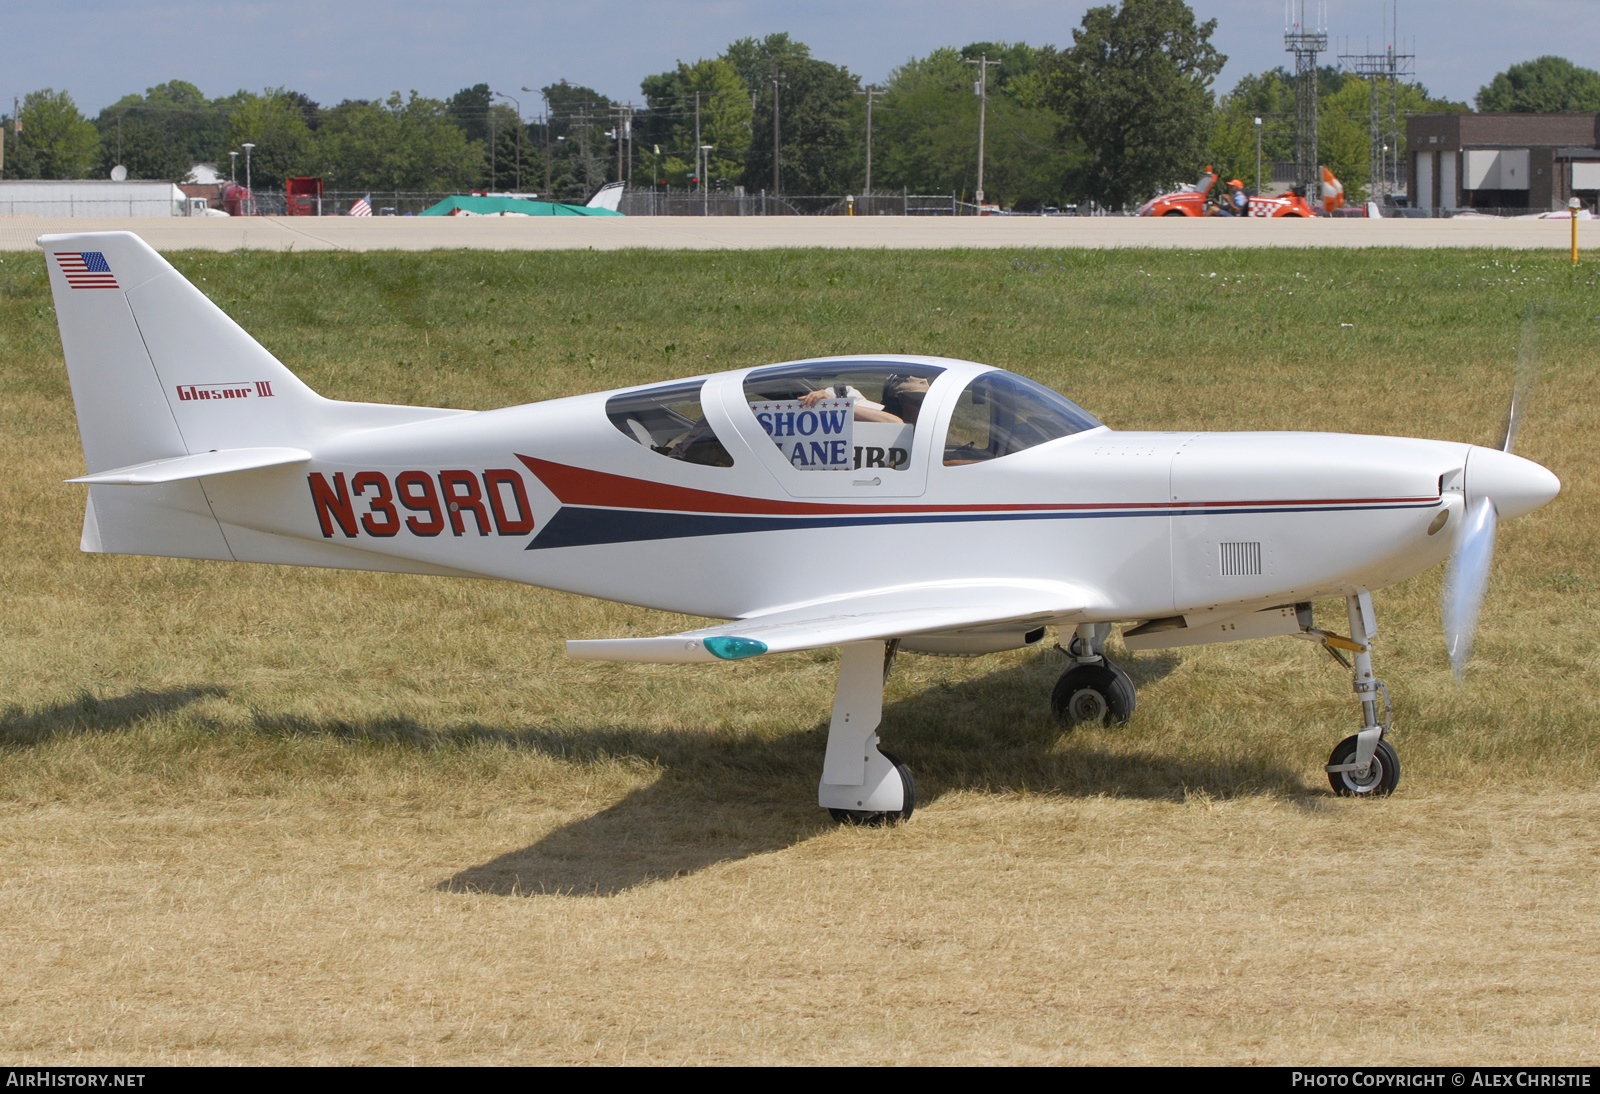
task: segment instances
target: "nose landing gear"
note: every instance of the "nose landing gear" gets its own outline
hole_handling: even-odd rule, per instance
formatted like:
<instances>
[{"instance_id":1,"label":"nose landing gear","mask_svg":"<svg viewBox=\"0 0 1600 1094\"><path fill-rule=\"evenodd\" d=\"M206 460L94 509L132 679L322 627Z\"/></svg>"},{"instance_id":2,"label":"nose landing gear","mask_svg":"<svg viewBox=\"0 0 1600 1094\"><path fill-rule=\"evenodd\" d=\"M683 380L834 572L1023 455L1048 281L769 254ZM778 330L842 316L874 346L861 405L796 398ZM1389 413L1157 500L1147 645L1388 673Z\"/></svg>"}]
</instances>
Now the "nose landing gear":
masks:
<instances>
[{"instance_id":1,"label":"nose landing gear","mask_svg":"<svg viewBox=\"0 0 1600 1094\"><path fill-rule=\"evenodd\" d=\"M1347 738L1335 747L1325 768L1333 791L1342 796L1387 796L1396 789L1401 774L1397 752L1385 739L1390 729L1391 710L1386 689L1373 675L1370 652L1371 642L1376 633L1375 618L1369 593L1363 592L1346 597L1351 636L1350 642L1355 692L1363 711L1363 728L1357 734ZM1377 700L1382 693L1386 720L1379 722Z\"/></svg>"},{"instance_id":2,"label":"nose landing gear","mask_svg":"<svg viewBox=\"0 0 1600 1094\"><path fill-rule=\"evenodd\" d=\"M1104 644L1111 631L1111 624L1081 624L1062 652L1072 664L1060 677L1052 693L1051 706L1058 719L1068 725L1122 725L1128 721L1137 705L1135 688L1127 673L1104 657Z\"/></svg>"}]
</instances>

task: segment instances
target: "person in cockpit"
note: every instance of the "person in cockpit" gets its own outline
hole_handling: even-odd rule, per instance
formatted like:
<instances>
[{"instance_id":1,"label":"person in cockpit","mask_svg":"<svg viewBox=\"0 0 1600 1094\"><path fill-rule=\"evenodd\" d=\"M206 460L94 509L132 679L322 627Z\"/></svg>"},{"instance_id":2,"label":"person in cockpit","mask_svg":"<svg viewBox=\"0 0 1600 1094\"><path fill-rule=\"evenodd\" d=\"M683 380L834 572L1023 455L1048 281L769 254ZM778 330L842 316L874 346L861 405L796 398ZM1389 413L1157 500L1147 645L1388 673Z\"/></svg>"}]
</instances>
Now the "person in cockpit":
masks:
<instances>
[{"instance_id":1,"label":"person in cockpit","mask_svg":"<svg viewBox=\"0 0 1600 1094\"><path fill-rule=\"evenodd\" d=\"M868 399L854 386L839 384L809 392L800 398L802 404L809 407L825 399L849 398L853 400L855 421L900 424L914 424L929 387L929 380L924 377L892 375L885 382L883 390L884 402L880 403Z\"/></svg>"}]
</instances>

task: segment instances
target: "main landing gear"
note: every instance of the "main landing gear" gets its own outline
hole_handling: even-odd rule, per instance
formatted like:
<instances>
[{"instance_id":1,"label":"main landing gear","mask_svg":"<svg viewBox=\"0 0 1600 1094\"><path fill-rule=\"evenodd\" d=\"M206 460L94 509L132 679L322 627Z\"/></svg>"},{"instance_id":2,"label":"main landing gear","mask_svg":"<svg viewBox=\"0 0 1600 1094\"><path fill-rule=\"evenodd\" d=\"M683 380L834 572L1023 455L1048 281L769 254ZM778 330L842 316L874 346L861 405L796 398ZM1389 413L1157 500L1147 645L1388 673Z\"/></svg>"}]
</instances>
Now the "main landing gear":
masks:
<instances>
[{"instance_id":1,"label":"main landing gear","mask_svg":"<svg viewBox=\"0 0 1600 1094\"><path fill-rule=\"evenodd\" d=\"M1389 732L1391 709L1386 688L1373 676L1370 652L1371 642L1376 633L1375 618L1369 593L1361 592L1346 598L1351 637L1348 641L1326 634L1320 634L1322 644L1353 672L1355 692L1363 711L1363 728L1356 734L1341 741L1334 749L1325 768L1333 791L1342 796L1387 796L1396 789L1400 775L1399 759L1394 749L1385 738ZM1381 693L1384 704L1384 721L1378 719L1378 698ZM1348 662L1335 651L1341 648L1349 650L1353 657Z\"/></svg>"},{"instance_id":2,"label":"main landing gear","mask_svg":"<svg viewBox=\"0 0 1600 1094\"><path fill-rule=\"evenodd\" d=\"M844 644L819 793L819 803L839 823L876 826L910 819L915 806L915 785L909 768L893 756L879 750L876 730L881 721L883 689L899 643L873 641Z\"/></svg>"},{"instance_id":3,"label":"main landing gear","mask_svg":"<svg viewBox=\"0 0 1600 1094\"><path fill-rule=\"evenodd\" d=\"M1104 645L1112 630L1111 623L1079 625L1063 651L1072 664L1057 681L1050 703L1057 718L1068 725L1122 725L1129 720L1136 706L1135 688L1127 674L1104 656Z\"/></svg>"}]
</instances>

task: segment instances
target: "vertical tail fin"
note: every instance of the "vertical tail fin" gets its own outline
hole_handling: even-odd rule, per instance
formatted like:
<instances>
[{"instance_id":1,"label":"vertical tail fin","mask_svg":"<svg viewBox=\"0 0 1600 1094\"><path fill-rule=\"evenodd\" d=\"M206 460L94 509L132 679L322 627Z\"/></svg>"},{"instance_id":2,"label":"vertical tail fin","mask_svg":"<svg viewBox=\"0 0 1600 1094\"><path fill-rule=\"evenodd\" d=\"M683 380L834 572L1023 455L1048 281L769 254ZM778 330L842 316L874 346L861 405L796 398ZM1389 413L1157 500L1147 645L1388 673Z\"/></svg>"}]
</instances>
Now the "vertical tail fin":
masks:
<instances>
[{"instance_id":1,"label":"vertical tail fin","mask_svg":"<svg viewBox=\"0 0 1600 1094\"><path fill-rule=\"evenodd\" d=\"M135 234L114 232L42 236L88 472L94 473L151 460L229 448L302 442L326 401L315 394Z\"/></svg>"},{"instance_id":2,"label":"vertical tail fin","mask_svg":"<svg viewBox=\"0 0 1600 1094\"><path fill-rule=\"evenodd\" d=\"M87 469L90 475L154 461L222 450L258 447L310 448L340 433L438 417L453 411L324 400L303 383L142 240L128 231L44 236L37 241L44 248ZM232 557L198 480L150 486L91 486L83 540L84 550L210 558Z\"/></svg>"}]
</instances>

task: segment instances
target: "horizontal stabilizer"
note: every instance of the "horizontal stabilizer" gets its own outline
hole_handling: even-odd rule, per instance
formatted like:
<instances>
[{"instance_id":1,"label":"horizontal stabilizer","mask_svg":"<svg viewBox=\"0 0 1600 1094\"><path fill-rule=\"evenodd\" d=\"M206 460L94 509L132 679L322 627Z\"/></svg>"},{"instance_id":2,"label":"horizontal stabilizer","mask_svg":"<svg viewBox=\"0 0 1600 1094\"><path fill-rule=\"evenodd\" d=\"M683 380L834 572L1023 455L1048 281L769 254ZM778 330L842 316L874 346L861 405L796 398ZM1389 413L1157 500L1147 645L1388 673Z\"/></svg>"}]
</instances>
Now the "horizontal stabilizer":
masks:
<instances>
[{"instance_id":1,"label":"horizontal stabilizer","mask_svg":"<svg viewBox=\"0 0 1600 1094\"><path fill-rule=\"evenodd\" d=\"M65 481L75 483L147 486L285 465L308 462L312 455L304 449L279 447L257 447L214 451L185 456L155 460L86 475Z\"/></svg>"},{"instance_id":2,"label":"horizontal stabilizer","mask_svg":"<svg viewBox=\"0 0 1600 1094\"><path fill-rule=\"evenodd\" d=\"M1086 590L1056 582L1019 583L967 582L887 588L760 614L717 626L665 636L567 642L568 654L577 659L663 663L683 663L741 659L769 652L790 652L869 641L1014 623L1022 630L1083 615L1092 601Z\"/></svg>"}]
</instances>

